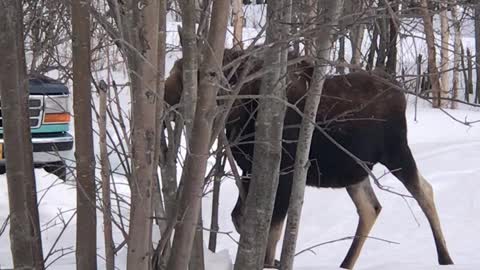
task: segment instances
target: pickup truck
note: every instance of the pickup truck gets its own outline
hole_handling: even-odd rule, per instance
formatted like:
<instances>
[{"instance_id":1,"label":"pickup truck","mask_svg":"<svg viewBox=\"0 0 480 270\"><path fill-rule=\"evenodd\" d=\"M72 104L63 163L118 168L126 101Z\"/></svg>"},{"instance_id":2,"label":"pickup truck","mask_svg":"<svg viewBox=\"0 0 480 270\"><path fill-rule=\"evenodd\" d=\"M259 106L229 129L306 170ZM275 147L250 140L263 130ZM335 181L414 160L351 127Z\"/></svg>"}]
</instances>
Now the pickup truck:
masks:
<instances>
[{"instance_id":1,"label":"pickup truck","mask_svg":"<svg viewBox=\"0 0 480 270\"><path fill-rule=\"evenodd\" d=\"M35 168L43 168L48 172L56 175L63 180L66 180L67 171L65 161L67 159L72 159L73 155L73 137L68 133L70 121L69 100L69 90L65 85L51 78L41 75L29 75L29 111L33 150L33 160ZM0 108L0 174L5 174L5 164L8 160L3 149L4 142L3 137L3 121Z\"/></svg>"}]
</instances>

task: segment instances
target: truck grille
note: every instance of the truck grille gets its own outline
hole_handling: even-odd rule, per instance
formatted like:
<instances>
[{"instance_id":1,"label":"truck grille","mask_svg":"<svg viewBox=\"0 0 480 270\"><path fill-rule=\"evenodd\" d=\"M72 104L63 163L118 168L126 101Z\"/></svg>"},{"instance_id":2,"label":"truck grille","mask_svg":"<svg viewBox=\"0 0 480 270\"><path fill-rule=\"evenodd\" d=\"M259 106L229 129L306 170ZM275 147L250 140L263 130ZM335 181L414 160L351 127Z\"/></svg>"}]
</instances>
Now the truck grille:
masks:
<instances>
[{"instance_id":1,"label":"truck grille","mask_svg":"<svg viewBox=\"0 0 480 270\"><path fill-rule=\"evenodd\" d=\"M43 113L43 96L30 96L29 99L29 110L30 124L31 128L36 128L40 127L42 121ZM1 100L0 102L0 128L3 128L3 117L1 109Z\"/></svg>"}]
</instances>

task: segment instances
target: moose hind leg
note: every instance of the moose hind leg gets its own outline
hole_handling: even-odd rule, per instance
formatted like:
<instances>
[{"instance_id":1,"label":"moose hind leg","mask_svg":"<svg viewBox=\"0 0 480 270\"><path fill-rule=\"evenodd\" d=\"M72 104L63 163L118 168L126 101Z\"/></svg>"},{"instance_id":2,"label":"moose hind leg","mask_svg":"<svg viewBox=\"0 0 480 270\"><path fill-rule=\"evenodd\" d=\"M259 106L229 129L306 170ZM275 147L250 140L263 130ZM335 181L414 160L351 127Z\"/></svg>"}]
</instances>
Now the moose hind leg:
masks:
<instances>
[{"instance_id":1,"label":"moose hind leg","mask_svg":"<svg viewBox=\"0 0 480 270\"><path fill-rule=\"evenodd\" d=\"M444 265L453 264L453 260L451 258L447 248L446 243L441 227L439 218L434 201L434 196L432 186L417 170L415 162L408 146L404 146L400 151L395 153L396 157L385 164L404 185L418 203L423 212L426 216L432 231L436 247L439 265Z\"/></svg>"},{"instance_id":2,"label":"moose hind leg","mask_svg":"<svg viewBox=\"0 0 480 270\"><path fill-rule=\"evenodd\" d=\"M347 269L352 269L359 256L361 250L368 236L370 231L374 224L382 208L372 188L370 181L367 176L365 180L355 185L347 187L347 191L355 205L359 216L359 220L355 236L346 256L343 261L340 267Z\"/></svg>"},{"instance_id":3,"label":"moose hind leg","mask_svg":"<svg viewBox=\"0 0 480 270\"><path fill-rule=\"evenodd\" d=\"M276 220L272 221L270 228L267 247L266 251L265 262L265 267L277 267L277 264L275 260L276 248L276 247L281 236L282 228L283 230L284 219L282 220Z\"/></svg>"},{"instance_id":4,"label":"moose hind leg","mask_svg":"<svg viewBox=\"0 0 480 270\"><path fill-rule=\"evenodd\" d=\"M270 227L266 252L265 259L265 266L276 268L279 263L275 259L276 251L276 247L281 237L282 233L283 225L288 211L291 189L291 182L292 184L291 173L280 177L274 205Z\"/></svg>"},{"instance_id":5,"label":"moose hind leg","mask_svg":"<svg viewBox=\"0 0 480 270\"><path fill-rule=\"evenodd\" d=\"M412 195L416 200L429 221L434 238L436 246L438 257L438 262L442 265L446 265L453 264L453 260L451 258L447 248L446 243L441 227L439 218L434 202L434 198L432 186L421 175L418 171L413 182L408 182L405 184L407 188Z\"/></svg>"}]
</instances>

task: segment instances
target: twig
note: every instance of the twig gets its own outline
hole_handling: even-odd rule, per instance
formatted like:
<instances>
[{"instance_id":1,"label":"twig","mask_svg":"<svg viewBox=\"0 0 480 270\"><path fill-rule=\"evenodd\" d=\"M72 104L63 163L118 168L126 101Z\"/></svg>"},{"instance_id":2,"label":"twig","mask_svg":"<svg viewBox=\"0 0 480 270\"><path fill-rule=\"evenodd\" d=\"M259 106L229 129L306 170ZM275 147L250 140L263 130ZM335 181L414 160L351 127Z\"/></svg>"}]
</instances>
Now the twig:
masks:
<instances>
[{"instance_id":1,"label":"twig","mask_svg":"<svg viewBox=\"0 0 480 270\"><path fill-rule=\"evenodd\" d=\"M297 256L308 251L309 252L311 252L316 255L316 253L312 250L315 248L325 245L338 242L343 241L349 240L362 237L363 238L371 239L381 241L390 244L401 244L398 242L392 241L376 237L368 236L347 236L349 237L338 238L340 239L332 240L328 241L317 244L304 249L296 253L295 256Z\"/></svg>"}]
</instances>

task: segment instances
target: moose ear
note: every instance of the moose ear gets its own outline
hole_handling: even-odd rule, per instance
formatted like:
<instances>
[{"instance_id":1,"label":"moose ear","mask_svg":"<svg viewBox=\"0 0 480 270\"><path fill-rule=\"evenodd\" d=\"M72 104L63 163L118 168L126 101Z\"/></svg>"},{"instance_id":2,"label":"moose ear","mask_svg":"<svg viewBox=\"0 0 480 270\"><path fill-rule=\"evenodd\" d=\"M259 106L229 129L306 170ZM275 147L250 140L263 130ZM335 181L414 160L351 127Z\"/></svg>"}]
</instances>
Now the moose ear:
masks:
<instances>
[{"instance_id":1,"label":"moose ear","mask_svg":"<svg viewBox=\"0 0 480 270\"><path fill-rule=\"evenodd\" d=\"M178 24L177 29L178 33L180 42L180 46L183 47L183 30L181 26L179 25Z\"/></svg>"}]
</instances>

